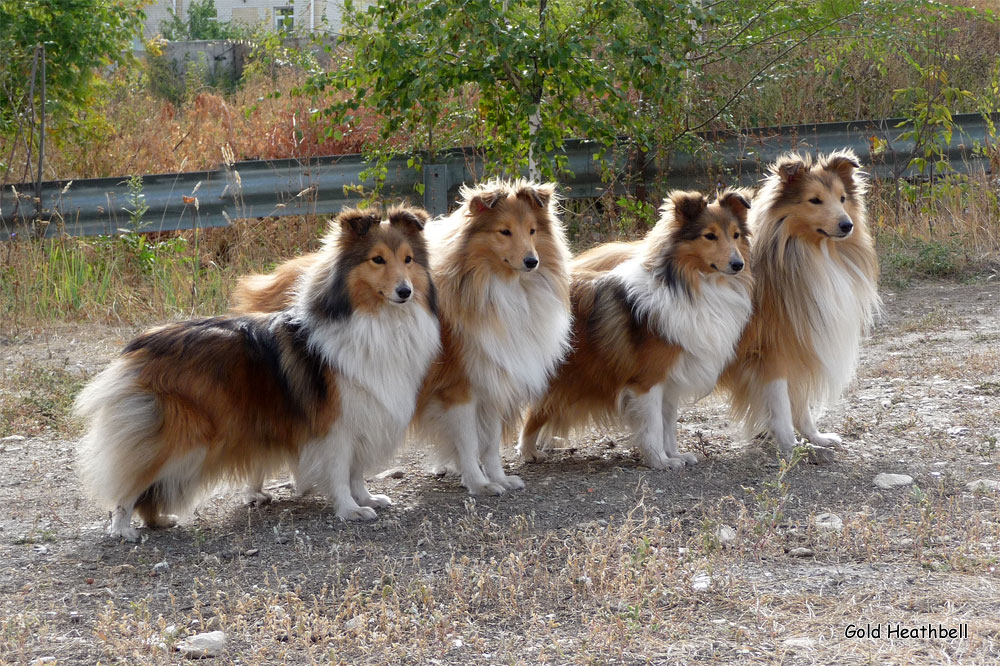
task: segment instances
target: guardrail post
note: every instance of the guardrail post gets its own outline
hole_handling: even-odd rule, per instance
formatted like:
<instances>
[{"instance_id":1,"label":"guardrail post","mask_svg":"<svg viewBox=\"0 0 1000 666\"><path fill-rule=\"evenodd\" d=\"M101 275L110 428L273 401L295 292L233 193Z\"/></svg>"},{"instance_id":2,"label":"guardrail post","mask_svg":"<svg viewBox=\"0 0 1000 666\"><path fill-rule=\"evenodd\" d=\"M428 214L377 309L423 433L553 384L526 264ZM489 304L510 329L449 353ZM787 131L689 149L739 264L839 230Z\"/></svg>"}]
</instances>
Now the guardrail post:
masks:
<instances>
[{"instance_id":1,"label":"guardrail post","mask_svg":"<svg viewBox=\"0 0 1000 666\"><path fill-rule=\"evenodd\" d=\"M448 191L449 187L448 166L444 164L423 165L424 181L424 208L434 217L446 214L448 209Z\"/></svg>"}]
</instances>

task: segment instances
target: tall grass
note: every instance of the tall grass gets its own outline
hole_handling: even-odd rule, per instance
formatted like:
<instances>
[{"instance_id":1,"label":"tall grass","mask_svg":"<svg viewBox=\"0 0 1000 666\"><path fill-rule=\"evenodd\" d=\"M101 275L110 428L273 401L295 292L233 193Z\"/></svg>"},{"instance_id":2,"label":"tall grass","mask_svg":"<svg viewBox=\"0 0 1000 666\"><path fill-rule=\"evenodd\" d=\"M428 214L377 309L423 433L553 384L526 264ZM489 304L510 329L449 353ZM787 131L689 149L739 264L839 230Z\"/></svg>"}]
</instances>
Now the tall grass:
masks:
<instances>
[{"instance_id":1,"label":"tall grass","mask_svg":"<svg viewBox=\"0 0 1000 666\"><path fill-rule=\"evenodd\" d=\"M7 327L16 328L47 320L86 320L129 323L219 313L227 310L231 289L238 275L271 268L276 262L314 247L326 224L317 216L283 218L279 220L238 220L229 228L147 234L129 233L112 237L63 237L51 239L15 239L3 244L0 265L0 315Z\"/></svg>"}]
</instances>

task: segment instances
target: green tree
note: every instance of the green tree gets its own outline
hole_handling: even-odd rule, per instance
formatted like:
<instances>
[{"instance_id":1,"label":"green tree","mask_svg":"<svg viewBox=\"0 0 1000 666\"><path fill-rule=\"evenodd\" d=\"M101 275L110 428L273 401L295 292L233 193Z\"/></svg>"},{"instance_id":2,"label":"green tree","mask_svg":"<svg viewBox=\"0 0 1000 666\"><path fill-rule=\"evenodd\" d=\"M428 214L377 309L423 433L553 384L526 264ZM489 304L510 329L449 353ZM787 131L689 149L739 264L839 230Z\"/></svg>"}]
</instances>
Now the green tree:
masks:
<instances>
[{"instance_id":1,"label":"green tree","mask_svg":"<svg viewBox=\"0 0 1000 666\"><path fill-rule=\"evenodd\" d=\"M163 36L167 39L173 41L230 39L239 37L243 34L239 27L229 22L219 22L217 10L214 0L193 0L188 7L187 20L183 20L172 10L168 9L169 18L161 23L160 29Z\"/></svg>"},{"instance_id":2,"label":"green tree","mask_svg":"<svg viewBox=\"0 0 1000 666\"><path fill-rule=\"evenodd\" d=\"M71 120L77 112L85 108L94 93L100 68L124 64L131 59L131 41L138 33L143 17L141 7L145 0L0 0L0 100L0 136L7 136L16 131L18 109L24 109L31 89L31 72L35 47L44 44L46 64L46 97L45 112L57 123ZM41 91L37 85L34 90L37 102Z\"/></svg>"},{"instance_id":3,"label":"green tree","mask_svg":"<svg viewBox=\"0 0 1000 666\"><path fill-rule=\"evenodd\" d=\"M331 94L320 115L332 120L331 127L349 126L359 112L374 112L380 120L381 143L370 155L383 165L389 146L433 153L452 144L456 136L473 139L499 171L514 171L528 166L549 177L565 167L557 151L571 137L594 139L599 159L623 137L632 152L667 148L718 117L762 71L728 85L710 98L703 97L705 76L723 77L717 64L751 51L769 53L778 61L804 41L830 32L860 10L862 2L797 0L791 2L736 0L575 0L538 2L477 0L387 0L361 9L347 0L338 58L331 70L312 77L306 92Z\"/></svg>"}]
</instances>

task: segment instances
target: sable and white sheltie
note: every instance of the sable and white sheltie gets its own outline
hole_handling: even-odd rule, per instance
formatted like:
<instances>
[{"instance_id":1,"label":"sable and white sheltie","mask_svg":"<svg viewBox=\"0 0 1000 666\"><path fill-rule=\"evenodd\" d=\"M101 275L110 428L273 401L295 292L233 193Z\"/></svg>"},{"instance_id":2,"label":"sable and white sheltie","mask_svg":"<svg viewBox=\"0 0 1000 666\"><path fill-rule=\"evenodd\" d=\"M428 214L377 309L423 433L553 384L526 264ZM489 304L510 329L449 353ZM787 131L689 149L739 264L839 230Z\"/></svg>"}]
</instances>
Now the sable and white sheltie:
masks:
<instances>
[{"instance_id":1,"label":"sable and white sheltie","mask_svg":"<svg viewBox=\"0 0 1000 666\"><path fill-rule=\"evenodd\" d=\"M539 442L593 420L601 422L614 415L624 416L647 465L657 469L676 469L697 462L693 454L678 452L676 426L679 402L711 393L725 365L732 358L741 333L751 314L752 277L745 268L749 249L746 220L750 203L741 191L727 190L711 205L697 192L674 192L667 198L658 223L640 243L617 243L601 246L577 258L572 265L573 348L565 362L560 366L545 395L531 406L519 441L519 451L527 461L539 458Z\"/></svg>"},{"instance_id":2,"label":"sable and white sheltie","mask_svg":"<svg viewBox=\"0 0 1000 666\"><path fill-rule=\"evenodd\" d=\"M791 457L796 446L795 429L812 443L811 456L820 462L833 459L832 450L841 440L836 434L818 432L811 411L837 400L854 375L862 334L869 328L880 301L877 292L877 260L865 220L865 196L867 184L854 152L844 150L814 159L790 153L778 159L754 199L750 220L755 278L754 314L739 345L736 358L721 377L721 385L731 392L733 413L744 418L750 435L767 431L775 440L782 456Z\"/></svg>"},{"instance_id":3,"label":"sable and white sheltie","mask_svg":"<svg viewBox=\"0 0 1000 666\"><path fill-rule=\"evenodd\" d=\"M464 484L472 494L502 494L505 490L524 488L521 478L504 473L500 451L504 428L519 418L524 406L543 395L548 380L567 351L570 325L568 255L564 233L556 212L555 185L523 181L492 180L472 188L462 188L460 208L448 216L428 223L426 230L441 319L442 352L433 365L420 394L415 424L419 433L432 442L440 464L458 471ZM266 311L281 307L298 274L315 260L311 254L280 265L271 275L249 276L237 289L234 307L243 312Z\"/></svg>"},{"instance_id":4,"label":"sable and white sheltie","mask_svg":"<svg viewBox=\"0 0 1000 666\"><path fill-rule=\"evenodd\" d=\"M126 346L120 357L90 383L77 398L75 412L89 427L79 447L79 468L89 492L113 510L110 533L133 541L139 537L129 520L135 510L149 527L168 525L219 480L248 483L247 500L263 499L262 480L288 463L301 483L327 493L339 518L375 519L374 508L389 504L387 497L369 494L364 481L365 470L385 461L402 441L415 408L418 390L441 343L426 243L421 232L428 215L419 209L395 208L383 217L375 210L341 212L312 265L303 271L287 307L275 313L216 317L166 325L141 334Z\"/></svg>"}]
</instances>

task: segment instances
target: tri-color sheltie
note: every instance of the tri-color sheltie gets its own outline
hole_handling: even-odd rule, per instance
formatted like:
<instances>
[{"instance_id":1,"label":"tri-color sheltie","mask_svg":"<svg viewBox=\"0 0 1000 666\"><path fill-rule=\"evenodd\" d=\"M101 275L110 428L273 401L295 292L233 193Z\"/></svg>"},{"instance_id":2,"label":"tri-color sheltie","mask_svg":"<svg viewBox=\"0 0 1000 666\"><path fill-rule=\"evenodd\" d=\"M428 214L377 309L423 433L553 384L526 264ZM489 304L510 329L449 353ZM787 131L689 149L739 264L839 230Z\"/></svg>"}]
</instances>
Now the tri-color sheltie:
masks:
<instances>
[{"instance_id":1,"label":"tri-color sheltie","mask_svg":"<svg viewBox=\"0 0 1000 666\"><path fill-rule=\"evenodd\" d=\"M553 435L564 435L573 427L615 416L625 417L646 465L658 469L676 469L697 462L693 454L678 452L676 425L679 403L710 394L734 350L751 312L752 277L746 268L749 247L746 221L750 202L740 190L726 190L711 204L697 192L672 192L666 201L659 221L642 242L608 244L581 255L572 265L571 297L573 316L572 351L557 371L545 394L530 407L520 438L519 451L527 461L539 458L539 446Z\"/></svg>"},{"instance_id":2,"label":"tri-color sheltie","mask_svg":"<svg viewBox=\"0 0 1000 666\"><path fill-rule=\"evenodd\" d=\"M811 456L818 461L830 461L841 440L836 434L818 432L811 412L838 399L854 375L862 336L869 327L880 302L877 290L877 259L866 223L865 204L866 182L854 152L845 149L815 159L790 153L778 159L754 199L750 220L755 278L754 313L739 346L735 360L724 372L720 384L731 392L733 413L745 420L749 434L770 433L783 456L791 458L796 444L795 429L811 442Z\"/></svg>"},{"instance_id":3,"label":"tri-color sheltie","mask_svg":"<svg viewBox=\"0 0 1000 666\"><path fill-rule=\"evenodd\" d=\"M555 185L519 180L492 180L474 187L462 187L460 206L448 216L428 223L426 233L431 253L432 275L437 288L443 347L421 391L415 423L418 434L430 441L440 465L458 472L472 494L497 494L524 487L521 478L504 472L500 451L503 430L516 422L525 406L543 394L549 378L567 351L570 325L568 255L564 232L556 212ZM281 307L298 275L315 260L314 255L305 255L279 266L272 274L246 277L237 290L234 307L243 312L268 311Z\"/></svg>"},{"instance_id":4,"label":"tri-color sheltie","mask_svg":"<svg viewBox=\"0 0 1000 666\"><path fill-rule=\"evenodd\" d=\"M436 300L423 228L428 215L420 209L394 208L384 216L373 210L350 210L339 214L314 261L300 276L287 306L275 313L215 317L171 324L147 331L130 342L119 357L79 394L74 411L89 427L79 446L79 467L84 484L93 496L113 510L110 534L132 540L139 538L130 518L135 510L148 527L169 525L219 481L246 482L248 500L263 499L262 480L287 464L293 468L299 483L327 493L339 518L375 519L374 508L389 504L388 498L368 493L363 472L387 461L403 438L415 409L417 392L441 346Z\"/></svg>"}]
</instances>

